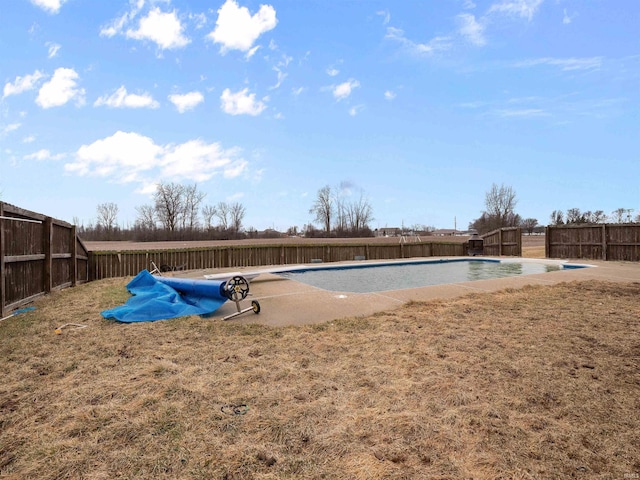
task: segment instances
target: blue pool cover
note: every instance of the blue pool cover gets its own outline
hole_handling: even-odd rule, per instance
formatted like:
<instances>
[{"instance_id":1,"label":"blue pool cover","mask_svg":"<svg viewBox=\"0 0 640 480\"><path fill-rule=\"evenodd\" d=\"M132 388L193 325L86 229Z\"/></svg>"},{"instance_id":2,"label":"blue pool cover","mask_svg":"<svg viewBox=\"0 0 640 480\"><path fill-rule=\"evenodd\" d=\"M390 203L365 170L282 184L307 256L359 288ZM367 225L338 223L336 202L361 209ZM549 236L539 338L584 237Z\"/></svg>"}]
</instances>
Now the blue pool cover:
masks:
<instances>
[{"instance_id":1,"label":"blue pool cover","mask_svg":"<svg viewBox=\"0 0 640 480\"><path fill-rule=\"evenodd\" d=\"M192 315L206 315L212 313L228 300L223 293L225 282L209 280L195 280L153 276L147 270L143 270L127 284L128 291L133 295L124 305L102 311L101 315L105 318L127 323L162 320Z\"/></svg>"}]
</instances>

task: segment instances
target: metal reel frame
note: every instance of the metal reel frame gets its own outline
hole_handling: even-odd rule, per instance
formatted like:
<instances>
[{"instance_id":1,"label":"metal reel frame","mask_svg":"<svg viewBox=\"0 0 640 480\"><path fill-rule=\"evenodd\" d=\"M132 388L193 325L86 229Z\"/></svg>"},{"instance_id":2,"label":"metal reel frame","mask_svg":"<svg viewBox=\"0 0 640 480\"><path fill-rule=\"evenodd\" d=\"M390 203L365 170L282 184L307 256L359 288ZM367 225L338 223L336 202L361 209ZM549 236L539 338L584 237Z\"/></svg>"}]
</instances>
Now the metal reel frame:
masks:
<instances>
[{"instance_id":1,"label":"metal reel frame","mask_svg":"<svg viewBox=\"0 0 640 480\"><path fill-rule=\"evenodd\" d=\"M251 300L251 306L246 308L242 309L240 305L240 301L245 299L249 294L249 282L244 277L237 275L227 281L223 288L223 292L225 296L236 304L237 312L223 317L223 320L227 320L243 314L252 311L257 315L260 311L260 305L257 300Z\"/></svg>"}]
</instances>

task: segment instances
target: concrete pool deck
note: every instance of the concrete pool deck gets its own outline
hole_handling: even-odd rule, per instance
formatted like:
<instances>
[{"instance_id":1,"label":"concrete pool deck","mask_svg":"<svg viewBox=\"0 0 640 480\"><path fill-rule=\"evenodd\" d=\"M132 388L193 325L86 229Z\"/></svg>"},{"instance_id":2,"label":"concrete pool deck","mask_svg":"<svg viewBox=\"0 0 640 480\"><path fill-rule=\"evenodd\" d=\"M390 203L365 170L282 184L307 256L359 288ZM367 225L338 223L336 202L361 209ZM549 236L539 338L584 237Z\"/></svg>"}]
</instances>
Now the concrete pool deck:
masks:
<instances>
[{"instance_id":1,"label":"concrete pool deck","mask_svg":"<svg viewBox=\"0 0 640 480\"><path fill-rule=\"evenodd\" d=\"M591 265L591 268L564 269L552 272L503 278L371 293L334 292L324 290L270 273L274 267L251 267L226 270L248 274L256 272L262 272L250 281L250 295L240 303L243 308L250 306L250 300L254 299L259 301L261 308L260 314L247 313L229 320L230 322L263 324L271 327L322 323L340 318L366 316L399 307L410 301L425 301L440 298L453 298L472 293L492 292L509 288L520 288L526 285L551 285L565 282L595 280L618 282L640 282L640 264L633 262L573 261L565 262L553 260L504 257L499 260L548 263L563 263ZM219 319L236 311L235 303L227 302L210 318ZM201 270L185 272L176 277L201 278L206 274L223 273L224 271ZM321 265L324 266L337 266L341 263ZM410 260L439 260L437 258ZM284 269L292 266L277 266ZM376 262L357 262L362 263L380 263Z\"/></svg>"}]
</instances>

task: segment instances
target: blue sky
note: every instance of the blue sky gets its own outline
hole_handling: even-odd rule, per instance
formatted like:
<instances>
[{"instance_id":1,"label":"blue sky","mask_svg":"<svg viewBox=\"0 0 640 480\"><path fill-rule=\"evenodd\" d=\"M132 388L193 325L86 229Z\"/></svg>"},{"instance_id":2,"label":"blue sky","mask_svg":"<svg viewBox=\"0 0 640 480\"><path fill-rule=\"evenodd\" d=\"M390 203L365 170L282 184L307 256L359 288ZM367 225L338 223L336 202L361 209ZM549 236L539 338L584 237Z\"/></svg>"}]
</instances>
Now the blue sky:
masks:
<instances>
[{"instance_id":1,"label":"blue sky","mask_svg":"<svg viewBox=\"0 0 640 480\"><path fill-rule=\"evenodd\" d=\"M511 186L518 195L517 214L547 223L552 210L640 210L640 6L636 0L274 0L263 3L252 0L6 0L0 4L0 188L2 201L69 221L94 222L97 205L111 201L119 206L119 224L134 224L137 206L149 204L157 181L195 184L208 195L203 203L240 202L246 207L245 227L286 229L313 221L309 211L318 190L328 184L347 198L367 197L373 209L372 227L426 225L442 228L464 228L484 210L484 195L493 183Z\"/></svg>"}]
</instances>

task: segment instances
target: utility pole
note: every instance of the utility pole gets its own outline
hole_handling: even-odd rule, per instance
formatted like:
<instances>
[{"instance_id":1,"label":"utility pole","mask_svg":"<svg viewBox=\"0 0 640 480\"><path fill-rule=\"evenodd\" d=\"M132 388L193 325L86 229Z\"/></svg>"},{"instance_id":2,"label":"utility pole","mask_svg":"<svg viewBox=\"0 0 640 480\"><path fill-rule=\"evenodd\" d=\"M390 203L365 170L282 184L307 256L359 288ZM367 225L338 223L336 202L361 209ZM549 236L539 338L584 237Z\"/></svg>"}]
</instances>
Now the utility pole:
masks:
<instances>
[{"instance_id":1,"label":"utility pole","mask_svg":"<svg viewBox=\"0 0 640 480\"><path fill-rule=\"evenodd\" d=\"M457 231L457 219L454 215L454 235Z\"/></svg>"}]
</instances>

